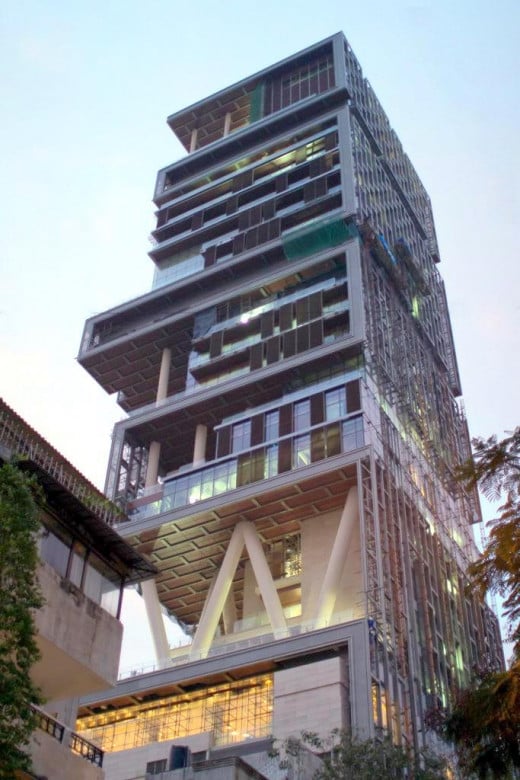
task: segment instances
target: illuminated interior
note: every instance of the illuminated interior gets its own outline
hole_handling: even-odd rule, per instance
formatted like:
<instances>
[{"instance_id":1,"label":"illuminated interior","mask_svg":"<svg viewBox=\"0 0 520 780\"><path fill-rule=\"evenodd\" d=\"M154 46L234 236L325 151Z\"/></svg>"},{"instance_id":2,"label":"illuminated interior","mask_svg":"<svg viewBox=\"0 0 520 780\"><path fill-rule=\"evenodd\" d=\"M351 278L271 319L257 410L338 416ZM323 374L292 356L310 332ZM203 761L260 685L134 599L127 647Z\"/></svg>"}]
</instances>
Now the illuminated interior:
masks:
<instances>
[{"instance_id":1,"label":"illuminated interior","mask_svg":"<svg viewBox=\"0 0 520 780\"><path fill-rule=\"evenodd\" d=\"M180 738L211 731L214 745L224 745L268 736L272 730L273 688L272 675L263 675L236 682L214 686L140 703L79 718L77 728L85 738L99 745L103 750L113 752L143 746L149 743Z\"/></svg>"}]
</instances>

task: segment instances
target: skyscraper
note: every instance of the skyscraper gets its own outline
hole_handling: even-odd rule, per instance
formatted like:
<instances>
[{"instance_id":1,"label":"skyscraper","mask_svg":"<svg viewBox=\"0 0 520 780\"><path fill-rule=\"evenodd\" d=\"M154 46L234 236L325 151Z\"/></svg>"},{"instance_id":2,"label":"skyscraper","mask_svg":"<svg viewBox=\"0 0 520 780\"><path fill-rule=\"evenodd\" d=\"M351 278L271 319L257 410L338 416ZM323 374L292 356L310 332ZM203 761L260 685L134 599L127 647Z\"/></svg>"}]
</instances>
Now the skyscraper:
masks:
<instances>
[{"instance_id":1,"label":"skyscraper","mask_svg":"<svg viewBox=\"0 0 520 780\"><path fill-rule=\"evenodd\" d=\"M155 585L142 585L161 670L119 682L117 691L84 701L80 726L108 750L118 751L119 778L139 747L153 770L162 767L171 741L191 745L194 752L232 748L260 755L270 733L280 738L303 729L326 731L341 725L364 737L384 730L419 747L424 740L423 717L427 708L446 703L451 684L465 682L472 664L483 657L502 662L497 622L487 606L466 590L466 567L476 553L470 526L481 518L476 494L467 494L454 477L455 466L470 455L468 432L459 397L461 391L429 198L344 36L339 33L169 117L167 122L189 154L158 172L155 194L157 226L153 233L154 286L151 292L87 321L78 360L109 393L116 393L127 418L115 426L106 485L107 495L123 505L129 519L117 529L160 570ZM174 614L192 640L184 648L169 650L160 610Z\"/></svg>"}]
</instances>

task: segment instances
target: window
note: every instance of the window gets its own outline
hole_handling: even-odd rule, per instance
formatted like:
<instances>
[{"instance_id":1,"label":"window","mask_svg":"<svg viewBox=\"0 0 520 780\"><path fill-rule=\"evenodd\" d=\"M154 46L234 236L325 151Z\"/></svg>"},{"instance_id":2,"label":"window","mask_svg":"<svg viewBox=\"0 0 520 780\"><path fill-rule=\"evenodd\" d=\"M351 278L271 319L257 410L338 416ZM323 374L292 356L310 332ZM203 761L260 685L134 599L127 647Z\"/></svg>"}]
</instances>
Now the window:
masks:
<instances>
[{"instance_id":1,"label":"window","mask_svg":"<svg viewBox=\"0 0 520 780\"><path fill-rule=\"evenodd\" d=\"M278 445L277 444L266 447L266 451L264 465L264 479L274 476L278 473Z\"/></svg>"},{"instance_id":2,"label":"window","mask_svg":"<svg viewBox=\"0 0 520 780\"><path fill-rule=\"evenodd\" d=\"M307 399L302 401L295 403L293 409L293 431L302 431L308 429L310 426L310 400Z\"/></svg>"},{"instance_id":3,"label":"window","mask_svg":"<svg viewBox=\"0 0 520 780\"><path fill-rule=\"evenodd\" d=\"M246 420L244 421L233 425L232 432L232 452L235 453L248 449L250 447L251 439L251 420Z\"/></svg>"},{"instance_id":4,"label":"window","mask_svg":"<svg viewBox=\"0 0 520 780\"><path fill-rule=\"evenodd\" d=\"M146 773L149 774L156 775L167 771L167 758L163 759L147 762L146 767Z\"/></svg>"},{"instance_id":5,"label":"window","mask_svg":"<svg viewBox=\"0 0 520 780\"><path fill-rule=\"evenodd\" d=\"M270 412L267 412L265 416L265 422L264 441L269 442L278 439L279 433L279 414L278 410Z\"/></svg>"},{"instance_id":6,"label":"window","mask_svg":"<svg viewBox=\"0 0 520 780\"><path fill-rule=\"evenodd\" d=\"M311 461L310 444L310 435L306 435L295 438L293 442L293 468L297 468L309 465Z\"/></svg>"},{"instance_id":7,"label":"window","mask_svg":"<svg viewBox=\"0 0 520 780\"><path fill-rule=\"evenodd\" d=\"M39 550L41 558L57 571L61 576L65 576L67 569L70 551L70 547L60 538L48 529L43 529L40 541Z\"/></svg>"},{"instance_id":8,"label":"window","mask_svg":"<svg viewBox=\"0 0 520 780\"><path fill-rule=\"evenodd\" d=\"M356 417L344 422L342 427L343 441L343 451L347 452L348 451L364 446L363 420L362 417Z\"/></svg>"},{"instance_id":9,"label":"window","mask_svg":"<svg viewBox=\"0 0 520 780\"><path fill-rule=\"evenodd\" d=\"M86 551L85 547L78 542L75 542L72 549L72 554L70 563L69 578L70 581L79 588L81 588L85 559Z\"/></svg>"},{"instance_id":10,"label":"window","mask_svg":"<svg viewBox=\"0 0 520 780\"><path fill-rule=\"evenodd\" d=\"M335 420L344 417L346 414L346 403L345 388L341 387L325 393L325 413L327 421Z\"/></svg>"}]
</instances>

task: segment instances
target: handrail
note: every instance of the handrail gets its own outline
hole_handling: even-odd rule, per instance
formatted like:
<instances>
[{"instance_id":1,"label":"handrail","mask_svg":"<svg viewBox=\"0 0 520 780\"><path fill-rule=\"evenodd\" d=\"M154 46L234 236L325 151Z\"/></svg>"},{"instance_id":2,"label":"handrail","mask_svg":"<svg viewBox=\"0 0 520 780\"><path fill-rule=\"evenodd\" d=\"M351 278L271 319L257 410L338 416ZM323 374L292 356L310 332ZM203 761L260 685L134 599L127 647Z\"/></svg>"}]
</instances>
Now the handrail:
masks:
<instances>
[{"instance_id":1,"label":"handrail","mask_svg":"<svg viewBox=\"0 0 520 780\"><path fill-rule=\"evenodd\" d=\"M64 739L66 732L69 736L68 743L68 747L75 753L86 759L91 763L97 766L102 767L104 755L104 751L96 745L70 730L65 726L42 710L34 705L31 705L31 709L36 717L36 726L40 729L48 734L62 744L66 741Z\"/></svg>"}]
</instances>

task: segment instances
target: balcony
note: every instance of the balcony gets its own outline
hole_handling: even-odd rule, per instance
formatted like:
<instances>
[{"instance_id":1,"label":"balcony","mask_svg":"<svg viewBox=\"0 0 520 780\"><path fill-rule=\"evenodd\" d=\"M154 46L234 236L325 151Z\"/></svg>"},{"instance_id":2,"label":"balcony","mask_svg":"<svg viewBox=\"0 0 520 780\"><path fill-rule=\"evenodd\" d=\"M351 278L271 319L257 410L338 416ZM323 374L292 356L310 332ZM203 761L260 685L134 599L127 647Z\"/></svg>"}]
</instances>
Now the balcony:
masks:
<instances>
[{"instance_id":1,"label":"balcony","mask_svg":"<svg viewBox=\"0 0 520 780\"><path fill-rule=\"evenodd\" d=\"M42 658L34 665L32 675L36 684L40 686L45 697L57 700L104 688L116 681L122 634L122 623L88 597L47 563L41 562L38 571L38 576L45 602L44 606L34 615L38 635L37 639Z\"/></svg>"},{"instance_id":2,"label":"balcony","mask_svg":"<svg viewBox=\"0 0 520 780\"><path fill-rule=\"evenodd\" d=\"M164 481L163 485L156 485L144 491L142 496L129 503L128 511L130 519L139 521L183 507L189 507L197 503L234 490L240 487L274 477L283 472L305 467L315 462L331 456L352 451L363 446L365 442L362 416L358 413L344 419L310 429L306 432L284 437L276 442L261 445L237 456L216 461L201 468L186 467L185 471ZM283 460L287 465L281 467Z\"/></svg>"},{"instance_id":3,"label":"balcony","mask_svg":"<svg viewBox=\"0 0 520 780\"><path fill-rule=\"evenodd\" d=\"M39 708L32 705L32 711L36 718L37 729L33 735L29 746L29 750L35 771L38 777L45 776L51 777L55 780L67 780L73 777L82 780L101 780L104 776L102 769L104 755L103 750L96 745L77 734Z\"/></svg>"}]
</instances>

